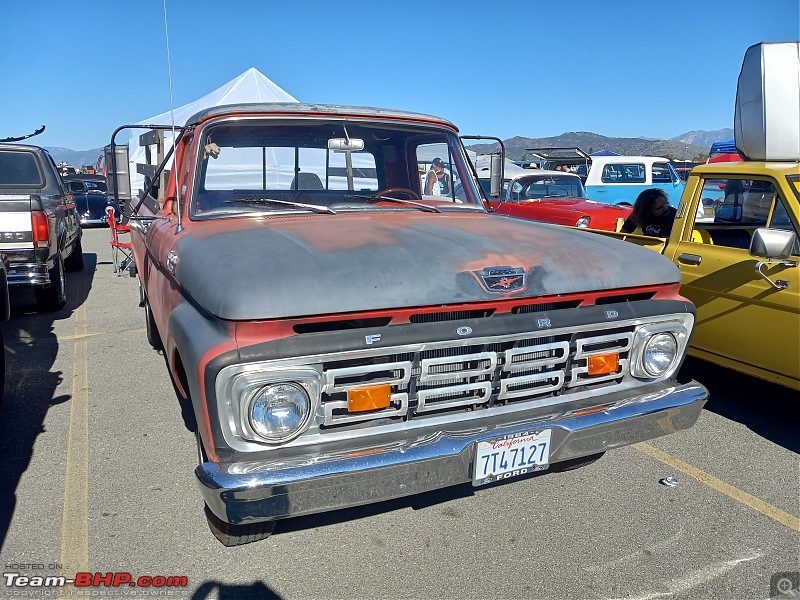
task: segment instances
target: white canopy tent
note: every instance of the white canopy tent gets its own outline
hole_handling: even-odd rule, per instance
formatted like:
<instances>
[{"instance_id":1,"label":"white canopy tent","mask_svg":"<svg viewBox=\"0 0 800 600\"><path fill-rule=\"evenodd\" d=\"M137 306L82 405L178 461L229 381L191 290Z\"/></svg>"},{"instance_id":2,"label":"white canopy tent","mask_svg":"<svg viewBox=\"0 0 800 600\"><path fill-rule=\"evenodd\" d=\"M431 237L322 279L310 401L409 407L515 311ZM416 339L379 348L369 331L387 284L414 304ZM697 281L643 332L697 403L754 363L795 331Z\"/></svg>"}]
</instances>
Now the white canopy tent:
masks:
<instances>
[{"instance_id":1,"label":"white canopy tent","mask_svg":"<svg viewBox=\"0 0 800 600\"><path fill-rule=\"evenodd\" d=\"M140 125L170 125L174 122L175 127L182 127L190 117L204 109L218 105L244 103L267 102L297 102L299 101L277 85L255 68L251 68L217 89L198 99L182 106L136 123ZM130 129L129 153L131 188L135 196L137 190L144 188L144 176L138 173L135 164L145 162L145 149L139 146L139 136L146 131L142 129ZM165 143L168 148L172 138L172 133L168 131L165 134Z\"/></svg>"}]
</instances>

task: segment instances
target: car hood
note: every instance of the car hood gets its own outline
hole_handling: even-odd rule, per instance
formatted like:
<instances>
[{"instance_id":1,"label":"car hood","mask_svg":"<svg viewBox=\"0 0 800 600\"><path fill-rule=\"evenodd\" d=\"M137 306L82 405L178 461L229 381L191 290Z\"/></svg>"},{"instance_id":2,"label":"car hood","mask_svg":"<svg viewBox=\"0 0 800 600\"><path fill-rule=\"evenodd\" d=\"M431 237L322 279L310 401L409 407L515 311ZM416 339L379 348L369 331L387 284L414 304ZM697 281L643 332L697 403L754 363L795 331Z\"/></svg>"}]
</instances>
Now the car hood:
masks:
<instances>
[{"instance_id":1,"label":"car hood","mask_svg":"<svg viewBox=\"0 0 800 600\"><path fill-rule=\"evenodd\" d=\"M481 213L465 214L388 211L381 213L233 218L195 222L176 239L177 265L175 274L185 293L212 314L226 320L260 320L420 306L447 305L623 288L680 282L680 272L669 260L650 250L618 240L548 224ZM488 270L505 267L525 272L495 271L512 276L502 281Z\"/></svg>"}]
</instances>

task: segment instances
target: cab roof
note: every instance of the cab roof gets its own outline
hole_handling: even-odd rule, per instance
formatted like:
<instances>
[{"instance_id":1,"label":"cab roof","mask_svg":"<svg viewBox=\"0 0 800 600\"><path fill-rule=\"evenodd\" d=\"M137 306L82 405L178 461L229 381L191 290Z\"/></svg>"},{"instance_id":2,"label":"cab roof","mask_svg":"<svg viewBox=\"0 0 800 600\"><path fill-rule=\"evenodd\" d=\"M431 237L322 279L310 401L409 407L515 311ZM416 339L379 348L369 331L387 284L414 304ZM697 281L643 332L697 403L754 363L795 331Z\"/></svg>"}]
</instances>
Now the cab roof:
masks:
<instances>
[{"instance_id":1,"label":"cab roof","mask_svg":"<svg viewBox=\"0 0 800 600\"><path fill-rule=\"evenodd\" d=\"M214 106L200 111L187 120L186 126L195 125L211 117L226 115L263 115L314 116L374 118L409 121L418 121L443 125L457 131L459 130L450 122L437 116L420 113L372 107L320 104L312 104L289 102L285 103L274 102L272 103L244 103Z\"/></svg>"}]
</instances>

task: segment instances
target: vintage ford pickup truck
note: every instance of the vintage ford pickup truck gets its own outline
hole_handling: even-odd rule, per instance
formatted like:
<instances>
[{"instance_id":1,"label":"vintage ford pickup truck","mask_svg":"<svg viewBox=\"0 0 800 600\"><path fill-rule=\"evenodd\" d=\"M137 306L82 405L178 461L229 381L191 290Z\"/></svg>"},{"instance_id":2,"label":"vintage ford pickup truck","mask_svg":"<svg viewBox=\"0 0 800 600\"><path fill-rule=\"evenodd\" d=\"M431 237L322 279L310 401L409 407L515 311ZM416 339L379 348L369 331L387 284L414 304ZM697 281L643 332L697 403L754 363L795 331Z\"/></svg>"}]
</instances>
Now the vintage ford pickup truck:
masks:
<instances>
[{"instance_id":1,"label":"vintage ford pickup truck","mask_svg":"<svg viewBox=\"0 0 800 600\"><path fill-rule=\"evenodd\" d=\"M739 80L735 118L736 144L746 161L703 164L691 170L669 239L602 232L607 236L617 236L663 253L680 268L683 282L681 293L696 304L697 320L689 354L708 361L800 390L800 241L800 109L800 44L796 43L758 44L747 51ZM783 110L793 104L796 110Z\"/></svg>"},{"instance_id":2,"label":"vintage ford pickup truck","mask_svg":"<svg viewBox=\"0 0 800 600\"><path fill-rule=\"evenodd\" d=\"M468 482L477 485L590 462L607 450L691 427L708 397L703 385L676 380L694 325L694 307L678 294L680 273L670 261L646 249L558 226L486 213L485 197L454 125L434 116L383 109L281 103L217 106L198 113L181 126L162 202L143 191L132 208L132 242L150 344L164 351L175 386L190 401L196 417L199 460L196 470L211 531L228 546L269 536L277 519L376 502ZM443 167L453 185L431 196L420 190L421 174L431 164Z\"/></svg>"}]
</instances>

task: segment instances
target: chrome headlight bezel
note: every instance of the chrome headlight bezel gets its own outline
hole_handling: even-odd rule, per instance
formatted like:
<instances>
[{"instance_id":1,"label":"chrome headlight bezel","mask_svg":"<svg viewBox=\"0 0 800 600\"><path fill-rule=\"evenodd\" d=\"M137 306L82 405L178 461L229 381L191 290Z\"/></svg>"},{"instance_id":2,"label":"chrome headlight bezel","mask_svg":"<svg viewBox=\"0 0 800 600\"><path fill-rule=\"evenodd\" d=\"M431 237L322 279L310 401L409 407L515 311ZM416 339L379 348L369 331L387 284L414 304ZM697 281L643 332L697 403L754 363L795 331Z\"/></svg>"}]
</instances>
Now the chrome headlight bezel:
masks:
<instances>
[{"instance_id":1,"label":"chrome headlight bezel","mask_svg":"<svg viewBox=\"0 0 800 600\"><path fill-rule=\"evenodd\" d=\"M231 447L239 447L235 440L274 445L284 444L295 439L304 433L314 424L320 401L321 392L320 373L313 368L275 369L265 369L262 364L235 368L235 372L223 381L218 381L217 391L220 402L218 409L224 436ZM308 400L307 409L299 427L287 435L274 438L265 437L256 430L251 421L251 413L253 405L261 391L268 385L288 384L296 386L305 394Z\"/></svg>"},{"instance_id":2,"label":"chrome headlight bezel","mask_svg":"<svg viewBox=\"0 0 800 600\"><path fill-rule=\"evenodd\" d=\"M686 352L694 322L694 315L687 313L667 322L647 324L639 327L635 332L631 357L631 375L636 378L650 380L661 380L671 377L677 370L682 362ZM646 354L649 344L659 336L667 333L675 340L676 346L675 353L669 365L662 373L655 374L646 368Z\"/></svg>"}]
</instances>

